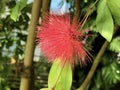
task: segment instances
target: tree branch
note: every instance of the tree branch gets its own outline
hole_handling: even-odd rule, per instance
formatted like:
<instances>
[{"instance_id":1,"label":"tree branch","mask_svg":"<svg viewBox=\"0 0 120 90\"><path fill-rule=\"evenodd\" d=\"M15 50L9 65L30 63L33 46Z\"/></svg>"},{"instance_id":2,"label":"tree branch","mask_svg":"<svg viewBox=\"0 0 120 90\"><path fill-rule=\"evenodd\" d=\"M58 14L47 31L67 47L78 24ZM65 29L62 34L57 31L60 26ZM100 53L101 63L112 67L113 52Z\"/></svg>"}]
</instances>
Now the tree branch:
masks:
<instances>
[{"instance_id":1,"label":"tree branch","mask_svg":"<svg viewBox=\"0 0 120 90\"><path fill-rule=\"evenodd\" d=\"M87 76L82 84L77 90L86 90L87 87L95 72L97 67L98 66L102 56L103 56L103 55L109 44L110 43L106 40L102 46L96 57L90 70ZM114 36L116 32L118 28L118 27L116 24L114 31Z\"/></svg>"},{"instance_id":2,"label":"tree branch","mask_svg":"<svg viewBox=\"0 0 120 90\"><path fill-rule=\"evenodd\" d=\"M76 9L74 14L73 21L73 22L77 22L75 23L79 24L80 18L80 11L81 13L80 6L80 0L74 0L75 4L75 9Z\"/></svg>"},{"instance_id":3,"label":"tree branch","mask_svg":"<svg viewBox=\"0 0 120 90\"><path fill-rule=\"evenodd\" d=\"M30 68L32 67L34 54L35 42L35 38L36 34L35 33L37 24L38 24L39 17L41 4L41 0L34 0L32 8L32 12L30 24L28 28L29 32L28 30L28 35L27 40L25 52L24 63L24 68L26 68L26 70L28 66L29 67L28 73L31 75L32 75L32 71L29 69ZM21 79L20 90L33 90L32 85L34 85L30 83L32 83L32 77L27 78L23 77Z\"/></svg>"},{"instance_id":4,"label":"tree branch","mask_svg":"<svg viewBox=\"0 0 120 90\"><path fill-rule=\"evenodd\" d=\"M109 44L109 42L105 41L98 54L94 61L92 66L87 76L82 84L77 90L86 90L87 86L91 79L100 61L102 56L104 53L106 49Z\"/></svg>"},{"instance_id":5,"label":"tree branch","mask_svg":"<svg viewBox=\"0 0 120 90\"><path fill-rule=\"evenodd\" d=\"M42 21L43 21L48 13L50 8L50 4L51 0L42 0Z\"/></svg>"},{"instance_id":6,"label":"tree branch","mask_svg":"<svg viewBox=\"0 0 120 90\"><path fill-rule=\"evenodd\" d=\"M79 23L80 19L80 15L81 11L80 6L80 0L74 0L75 4L75 8L76 8L74 15L74 19L73 20L77 23Z\"/></svg>"}]
</instances>

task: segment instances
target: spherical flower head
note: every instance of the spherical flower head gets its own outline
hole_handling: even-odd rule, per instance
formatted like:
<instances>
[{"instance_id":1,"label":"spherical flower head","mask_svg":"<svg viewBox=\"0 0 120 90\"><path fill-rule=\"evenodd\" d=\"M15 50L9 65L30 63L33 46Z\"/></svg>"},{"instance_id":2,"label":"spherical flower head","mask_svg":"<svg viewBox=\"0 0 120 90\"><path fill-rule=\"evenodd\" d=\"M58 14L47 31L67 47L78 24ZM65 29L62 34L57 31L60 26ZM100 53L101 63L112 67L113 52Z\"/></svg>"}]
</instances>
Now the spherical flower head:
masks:
<instances>
[{"instance_id":1,"label":"spherical flower head","mask_svg":"<svg viewBox=\"0 0 120 90\"><path fill-rule=\"evenodd\" d=\"M61 63L66 63L70 62L70 63L74 64L74 62L78 61L82 64L85 64L86 62L86 56L87 58L89 57L82 42L82 39L84 35L84 31L80 31L77 29L80 29L80 25L78 26L74 21L71 25L70 16L68 15L49 15L44 21L41 26L38 26L38 32L37 36L39 45L44 56L47 57L50 62L56 60L56 58L60 58L61 59Z\"/></svg>"}]
</instances>

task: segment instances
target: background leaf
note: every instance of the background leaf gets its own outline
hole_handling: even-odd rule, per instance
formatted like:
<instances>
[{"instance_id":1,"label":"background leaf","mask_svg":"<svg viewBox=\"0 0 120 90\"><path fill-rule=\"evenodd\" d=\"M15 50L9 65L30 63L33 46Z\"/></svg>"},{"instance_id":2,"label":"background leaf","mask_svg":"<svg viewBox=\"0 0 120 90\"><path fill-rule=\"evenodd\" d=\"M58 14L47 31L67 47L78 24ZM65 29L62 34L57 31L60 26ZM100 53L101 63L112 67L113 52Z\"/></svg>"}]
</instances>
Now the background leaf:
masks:
<instances>
[{"instance_id":1,"label":"background leaf","mask_svg":"<svg viewBox=\"0 0 120 90\"><path fill-rule=\"evenodd\" d=\"M117 38L114 38L110 44L109 48L111 51L119 53L120 51L120 37L115 37Z\"/></svg>"},{"instance_id":2,"label":"background leaf","mask_svg":"<svg viewBox=\"0 0 120 90\"><path fill-rule=\"evenodd\" d=\"M101 0L99 3L97 10L97 14L96 23L97 32L99 32L107 41L111 41L113 33L113 30L114 28L112 16L108 7L106 3L106 0Z\"/></svg>"},{"instance_id":3,"label":"background leaf","mask_svg":"<svg viewBox=\"0 0 120 90\"><path fill-rule=\"evenodd\" d=\"M120 73L116 72L120 70L120 65L115 62L117 61L115 61L113 62L110 64L109 63L109 68L107 67L102 68L102 74L103 78L106 82L106 83L110 84L114 84L118 82L119 80L120 82Z\"/></svg>"},{"instance_id":4,"label":"background leaf","mask_svg":"<svg viewBox=\"0 0 120 90\"><path fill-rule=\"evenodd\" d=\"M107 3L114 18L117 24L120 25L120 0L108 0Z\"/></svg>"},{"instance_id":5,"label":"background leaf","mask_svg":"<svg viewBox=\"0 0 120 90\"><path fill-rule=\"evenodd\" d=\"M21 10L26 6L27 2L27 0L22 0L18 3L20 3L20 10Z\"/></svg>"},{"instance_id":6,"label":"background leaf","mask_svg":"<svg viewBox=\"0 0 120 90\"><path fill-rule=\"evenodd\" d=\"M12 18L15 22L17 19L17 17L20 10L19 7L19 3L17 3L15 7L13 8L10 18L11 16L11 20Z\"/></svg>"},{"instance_id":7,"label":"background leaf","mask_svg":"<svg viewBox=\"0 0 120 90\"><path fill-rule=\"evenodd\" d=\"M21 0L21 1L16 4L16 5L12 10L11 17L10 15L11 19L13 19L15 22L17 19L17 17L20 11L21 10L26 6L27 2L27 0Z\"/></svg>"}]
</instances>

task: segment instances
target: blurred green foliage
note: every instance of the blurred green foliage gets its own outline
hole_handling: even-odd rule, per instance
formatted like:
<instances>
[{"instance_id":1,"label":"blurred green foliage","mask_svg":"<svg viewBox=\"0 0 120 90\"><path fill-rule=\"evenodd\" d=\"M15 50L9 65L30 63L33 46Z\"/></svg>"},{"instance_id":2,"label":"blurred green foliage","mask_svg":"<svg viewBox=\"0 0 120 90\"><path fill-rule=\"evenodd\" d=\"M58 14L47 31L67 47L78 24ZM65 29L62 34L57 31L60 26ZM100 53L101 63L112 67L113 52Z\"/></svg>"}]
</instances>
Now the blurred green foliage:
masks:
<instances>
[{"instance_id":1,"label":"blurred green foliage","mask_svg":"<svg viewBox=\"0 0 120 90\"><path fill-rule=\"evenodd\" d=\"M120 83L120 31L119 29L111 41L113 33L113 27L108 27L112 25L107 25L112 21L114 25L116 24L120 25L120 19L119 14L120 16L119 7L120 9L120 4L116 4L120 1L116 2L115 0L109 0L110 2L106 2L107 0L99 0L97 4L93 7L90 15L84 27L84 29L91 30L89 33L93 35L87 38L88 44L88 48L93 56L93 60L97 54L105 39L103 38L105 38L110 41L111 40L110 45L104 55L88 87L88 90L110 90L115 89L116 85ZM31 8L32 4L24 4L24 6L20 9L19 9L17 14L12 17L16 16L13 21L10 16L11 16L11 13L14 13L15 4L16 6L18 4L17 0L0 0L0 51L0 90L13 90L8 83L8 77L13 74L12 68L11 65L11 58L15 58L16 61L23 61L24 55L24 51L26 42L26 38L28 34L27 31L28 25L30 20L31 12ZM35 85L35 90L39 90L37 89L44 87L48 87L46 86L48 71L49 73L50 64L48 64L45 60L45 58L41 57L40 60L40 64L39 61L35 65L34 63L35 74L37 79L36 78ZM85 78L92 64L93 63L88 63L87 66L86 66L82 68L78 65L75 66L74 73L73 81L72 90L76 90L77 86L78 88ZM85 14L89 9L89 6L96 0L84 0L80 2L81 8L81 20ZM67 0L68 3L70 3L70 10L72 15L72 17L75 10L74 0ZM106 8L107 7L106 15L103 11L102 10L106 9L101 6L104 4ZM109 11L111 16L113 17L109 16L107 11ZM104 32L111 33L106 35ZM41 77L37 77L38 76L42 76L42 80L40 79ZM39 84L43 82L45 84ZM119 90L120 86L119 88L114 90L118 90ZM96 20L96 16L97 18L97 23ZM112 19L110 21L109 17L110 18ZM103 27L102 28L102 29L99 28ZM103 33L104 33L104 34L100 34Z\"/></svg>"},{"instance_id":2,"label":"blurred green foliage","mask_svg":"<svg viewBox=\"0 0 120 90\"><path fill-rule=\"evenodd\" d=\"M29 15L31 10L31 4L27 5L26 8L25 8L19 13L19 17L17 21L15 22L10 18L10 14L12 10L12 9L16 3L16 0L0 0L0 9L1 7L0 14L0 90L10 90L10 88L8 84L7 77L12 74L11 62L11 58L15 58L18 62L18 60L22 60L24 55L25 42L26 40L27 34L27 30L30 17Z\"/></svg>"}]
</instances>

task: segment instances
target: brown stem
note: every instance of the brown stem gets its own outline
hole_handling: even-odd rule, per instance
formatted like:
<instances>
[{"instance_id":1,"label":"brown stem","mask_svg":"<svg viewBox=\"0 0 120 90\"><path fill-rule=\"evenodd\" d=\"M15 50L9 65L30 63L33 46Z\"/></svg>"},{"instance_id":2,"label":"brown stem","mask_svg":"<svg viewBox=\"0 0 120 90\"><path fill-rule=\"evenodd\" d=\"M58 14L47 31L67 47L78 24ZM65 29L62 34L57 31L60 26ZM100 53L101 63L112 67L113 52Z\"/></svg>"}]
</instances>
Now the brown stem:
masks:
<instances>
[{"instance_id":1,"label":"brown stem","mask_svg":"<svg viewBox=\"0 0 120 90\"><path fill-rule=\"evenodd\" d=\"M80 19L80 15L81 11L80 6L80 0L76 0L74 1L75 3L75 7L76 9L74 15L74 21L77 23L79 23Z\"/></svg>"},{"instance_id":2,"label":"brown stem","mask_svg":"<svg viewBox=\"0 0 120 90\"><path fill-rule=\"evenodd\" d=\"M44 20L49 11L50 7L50 4L51 0L42 0L42 20Z\"/></svg>"},{"instance_id":3,"label":"brown stem","mask_svg":"<svg viewBox=\"0 0 120 90\"><path fill-rule=\"evenodd\" d=\"M109 44L110 43L106 40L102 46L96 57L90 70L87 76L82 84L77 90L86 90L87 87L95 72L97 67L98 66L102 56L103 56L103 55ZM114 32L114 36L119 27L116 25L115 24Z\"/></svg>"},{"instance_id":4,"label":"brown stem","mask_svg":"<svg viewBox=\"0 0 120 90\"><path fill-rule=\"evenodd\" d=\"M86 90L87 86L91 79L100 61L102 56L104 53L106 49L109 44L109 42L107 41L105 41L98 54L94 61L92 66L86 78L82 84L77 90Z\"/></svg>"},{"instance_id":5,"label":"brown stem","mask_svg":"<svg viewBox=\"0 0 120 90\"><path fill-rule=\"evenodd\" d=\"M29 30L28 33L27 41L26 46L25 52L24 63L24 67L28 72L31 76L32 75L34 74L30 74L33 72L29 69L32 67L34 54L35 42L35 38L36 34L35 33L36 27L38 23L40 11L41 4L41 0L34 0L32 8L32 12L30 24L28 30ZM21 79L20 90L33 90L32 86L33 84L31 86L32 81L32 77L26 78L27 77L22 77Z\"/></svg>"}]
</instances>

